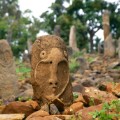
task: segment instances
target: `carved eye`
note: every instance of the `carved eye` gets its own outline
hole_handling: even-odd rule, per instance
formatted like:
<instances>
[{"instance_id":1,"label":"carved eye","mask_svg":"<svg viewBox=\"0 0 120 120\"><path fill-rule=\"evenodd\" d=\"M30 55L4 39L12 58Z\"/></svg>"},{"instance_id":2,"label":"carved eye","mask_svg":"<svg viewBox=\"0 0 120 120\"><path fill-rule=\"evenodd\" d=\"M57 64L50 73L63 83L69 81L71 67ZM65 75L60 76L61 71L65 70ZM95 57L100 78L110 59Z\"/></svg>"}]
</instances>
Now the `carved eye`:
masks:
<instances>
[{"instance_id":1,"label":"carved eye","mask_svg":"<svg viewBox=\"0 0 120 120\"><path fill-rule=\"evenodd\" d=\"M42 51L40 54L40 58L44 58L46 55L46 51Z\"/></svg>"},{"instance_id":2,"label":"carved eye","mask_svg":"<svg viewBox=\"0 0 120 120\"><path fill-rule=\"evenodd\" d=\"M65 57L67 57L67 52L65 50L64 53Z\"/></svg>"}]
</instances>

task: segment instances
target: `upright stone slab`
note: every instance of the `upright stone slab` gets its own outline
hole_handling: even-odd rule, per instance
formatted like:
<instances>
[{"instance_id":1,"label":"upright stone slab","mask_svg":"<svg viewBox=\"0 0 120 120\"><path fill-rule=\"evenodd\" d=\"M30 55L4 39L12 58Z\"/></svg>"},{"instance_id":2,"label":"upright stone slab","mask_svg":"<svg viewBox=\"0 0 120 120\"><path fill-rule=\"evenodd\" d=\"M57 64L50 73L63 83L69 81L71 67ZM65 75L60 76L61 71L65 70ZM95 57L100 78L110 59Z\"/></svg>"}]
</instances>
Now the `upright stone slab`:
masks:
<instances>
[{"instance_id":1,"label":"upright stone slab","mask_svg":"<svg viewBox=\"0 0 120 120\"><path fill-rule=\"evenodd\" d=\"M45 35L47 36L42 36L38 38L37 39L34 43L32 49L32 56L31 63L32 67L31 78L31 82L33 87L34 95L34 99L38 101L40 105L43 105L47 103L49 104L51 102L57 99L59 99L66 106L70 105L73 101L72 88L71 84L69 80L69 74L68 57L66 47L63 41L60 37L52 35Z\"/></svg>"},{"instance_id":2,"label":"upright stone slab","mask_svg":"<svg viewBox=\"0 0 120 120\"><path fill-rule=\"evenodd\" d=\"M120 60L120 37L118 40L118 57Z\"/></svg>"},{"instance_id":3,"label":"upright stone slab","mask_svg":"<svg viewBox=\"0 0 120 120\"><path fill-rule=\"evenodd\" d=\"M18 85L17 78L16 74L14 61L12 52L10 47L7 41L5 40L0 40L0 97L5 100L10 101L8 100L13 100L18 93Z\"/></svg>"},{"instance_id":4,"label":"upright stone slab","mask_svg":"<svg viewBox=\"0 0 120 120\"><path fill-rule=\"evenodd\" d=\"M60 38L61 30L60 25L56 25L54 29L54 35L59 36Z\"/></svg>"},{"instance_id":5,"label":"upright stone slab","mask_svg":"<svg viewBox=\"0 0 120 120\"><path fill-rule=\"evenodd\" d=\"M115 51L115 46L113 42L111 33L110 32L110 19L109 21L110 17L110 12L107 10L105 10L102 17L103 19L103 23L104 37L104 56L110 57L114 57L115 55L116 49Z\"/></svg>"},{"instance_id":6,"label":"upright stone slab","mask_svg":"<svg viewBox=\"0 0 120 120\"><path fill-rule=\"evenodd\" d=\"M69 46L75 51L79 51L78 47L77 49L76 35L76 30L75 26L71 26L69 37Z\"/></svg>"},{"instance_id":7,"label":"upright stone slab","mask_svg":"<svg viewBox=\"0 0 120 120\"><path fill-rule=\"evenodd\" d=\"M110 12L107 10L105 10L102 16L103 21L102 25L103 23L104 36L104 40L106 40L106 39L110 33L110 21L109 23L110 19L109 15L110 17Z\"/></svg>"}]
</instances>

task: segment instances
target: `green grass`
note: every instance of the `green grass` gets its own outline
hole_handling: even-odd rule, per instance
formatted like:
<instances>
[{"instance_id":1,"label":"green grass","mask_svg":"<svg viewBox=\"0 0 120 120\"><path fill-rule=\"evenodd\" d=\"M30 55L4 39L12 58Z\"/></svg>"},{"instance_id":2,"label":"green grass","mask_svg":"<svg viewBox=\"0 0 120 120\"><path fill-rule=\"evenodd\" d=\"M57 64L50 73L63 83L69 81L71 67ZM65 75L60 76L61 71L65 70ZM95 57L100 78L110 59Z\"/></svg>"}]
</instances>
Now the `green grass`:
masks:
<instances>
[{"instance_id":1,"label":"green grass","mask_svg":"<svg viewBox=\"0 0 120 120\"><path fill-rule=\"evenodd\" d=\"M30 76L31 68L30 68L26 66L25 65L24 63L20 62L17 61L16 64L16 72L18 76L19 81L20 80L24 80L25 78L29 78Z\"/></svg>"},{"instance_id":2,"label":"green grass","mask_svg":"<svg viewBox=\"0 0 120 120\"><path fill-rule=\"evenodd\" d=\"M92 115L93 119L94 120L97 118L99 119L97 120L114 120L112 119L116 118L116 120L120 120L120 100L118 99L119 100L114 100L109 103L104 103L102 110L98 111L97 111L90 113Z\"/></svg>"},{"instance_id":3,"label":"green grass","mask_svg":"<svg viewBox=\"0 0 120 120\"><path fill-rule=\"evenodd\" d=\"M79 66L79 65L76 61L76 59L71 59L71 61L69 63L69 68L71 73L77 72L75 71L78 70Z\"/></svg>"}]
</instances>

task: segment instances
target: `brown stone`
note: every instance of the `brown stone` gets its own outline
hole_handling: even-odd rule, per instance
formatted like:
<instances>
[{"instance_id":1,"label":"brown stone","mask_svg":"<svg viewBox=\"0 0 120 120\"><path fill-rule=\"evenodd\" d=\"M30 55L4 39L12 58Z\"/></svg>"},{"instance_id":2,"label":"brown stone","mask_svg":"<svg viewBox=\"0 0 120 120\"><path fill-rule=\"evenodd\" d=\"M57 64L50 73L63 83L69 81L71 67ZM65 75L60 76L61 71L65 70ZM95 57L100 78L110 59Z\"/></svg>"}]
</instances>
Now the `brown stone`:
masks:
<instances>
[{"instance_id":1,"label":"brown stone","mask_svg":"<svg viewBox=\"0 0 120 120\"><path fill-rule=\"evenodd\" d=\"M26 118L26 120L30 120L34 118L36 120L35 118L44 117L44 116L48 116L50 114L48 112L41 110L38 111L33 113Z\"/></svg>"},{"instance_id":2,"label":"brown stone","mask_svg":"<svg viewBox=\"0 0 120 120\"><path fill-rule=\"evenodd\" d=\"M78 112L81 116L83 118L80 120L92 120L92 115L90 114L91 112L100 111L102 108L103 104L99 104L101 105L93 106L86 108L83 109Z\"/></svg>"},{"instance_id":3,"label":"brown stone","mask_svg":"<svg viewBox=\"0 0 120 120\"><path fill-rule=\"evenodd\" d=\"M76 29L74 25L72 26L71 27L69 37L69 46L75 51L79 51L78 47L77 49L76 35Z\"/></svg>"},{"instance_id":4,"label":"brown stone","mask_svg":"<svg viewBox=\"0 0 120 120\"><path fill-rule=\"evenodd\" d=\"M105 92L106 91L101 91L95 88L91 87L86 87L85 94L84 92L83 97L85 100L89 105L97 105L101 103L107 101L105 102L109 102L109 101L117 99L118 98L113 95L113 94Z\"/></svg>"},{"instance_id":5,"label":"brown stone","mask_svg":"<svg viewBox=\"0 0 120 120\"><path fill-rule=\"evenodd\" d=\"M120 97L120 83L117 83L113 89L112 91L116 96Z\"/></svg>"},{"instance_id":6,"label":"brown stone","mask_svg":"<svg viewBox=\"0 0 120 120\"><path fill-rule=\"evenodd\" d=\"M86 104L86 101L84 99L82 94L80 95L79 95L77 99L76 98L75 102L81 102L85 104Z\"/></svg>"},{"instance_id":7,"label":"brown stone","mask_svg":"<svg viewBox=\"0 0 120 120\"><path fill-rule=\"evenodd\" d=\"M5 107L5 105L1 105L0 108L0 114L1 114Z\"/></svg>"},{"instance_id":8,"label":"brown stone","mask_svg":"<svg viewBox=\"0 0 120 120\"><path fill-rule=\"evenodd\" d=\"M76 113L76 112L81 110L82 108L83 110L83 103L81 102L77 102L73 103L70 107L66 108L64 112L63 113L63 114L68 115L72 115Z\"/></svg>"},{"instance_id":9,"label":"brown stone","mask_svg":"<svg viewBox=\"0 0 120 120\"><path fill-rule=\"evenodd\" d=\"M75 102L77 103L73 103L70 107L71 110L75 112L76 112L83 108L83 103L81 102Z\"/></svg>"},{"instance_id":10,"label":"brown stone","mask_svg":"<svg viewBox=\"0 0 120 120\"><path fill-rule=\"evenodd\" d=\"M63 41L60 37L52 35L45 35L47 36L42 36L38 38L37 39L34 43L32 49L32 56L31 63L32 67L31 78L31 83L33 87L34 99L38 101L39 101L40 106L45 104L48 103L46 104L54 103L52 102L56 99L60 99L58 100L62 102L65 106L69 106L73 101L72 87L70 82L69 79L69 74L68 57L66 47Z\"/></svg>"},{"instance_id":11,"label":"brown stone","mask_svg":"<svg viewBox=\"0 0 120 120\"><path fill-rule=\"evenodd\" d=\"M0 120L22 120L26 117L25 116L24 114L0 114Z\"/></svg>"},{"instance_id":12,"label":"brown stone","mask_svg":"<svg viewBox=\"0 0 120 120\"><path fill-rule=\"evenodd\" d=\"M32 118L27 119L29 118L26 119L28 120L70 120L72 116L70 115L49 115L51 116L46 116L42 117L38 116L35 116Z\"/></svg>"},{"instance_id":13,"label":"brown stone","mask_svg":"<svg viewBox=\"0 0 120 120\"><path fill-rule=\"evenodd\" d=\"M18 93L18 88L19 88L18 84L17 77L15 69L15 65L13 55L10 47L7 41L5 40L0 40L0 86L1 84L0 91L0 97L6 101L13 101L15 97Z\"/></svg>"},{"instance_id":14,"label":"brown stone","mask_svg":"<svg viewBox=\"0 0 120 120\"><path fill-rule=\"evenodd\" d=\"M26 115L24 116L28 116L32 113L39 109L39 107L37 103L33 101L29 102L11 102L10 104L6 105L7 106L3 109L2 114L9 114L22 113Z\"/></svg>"}]
</instances>

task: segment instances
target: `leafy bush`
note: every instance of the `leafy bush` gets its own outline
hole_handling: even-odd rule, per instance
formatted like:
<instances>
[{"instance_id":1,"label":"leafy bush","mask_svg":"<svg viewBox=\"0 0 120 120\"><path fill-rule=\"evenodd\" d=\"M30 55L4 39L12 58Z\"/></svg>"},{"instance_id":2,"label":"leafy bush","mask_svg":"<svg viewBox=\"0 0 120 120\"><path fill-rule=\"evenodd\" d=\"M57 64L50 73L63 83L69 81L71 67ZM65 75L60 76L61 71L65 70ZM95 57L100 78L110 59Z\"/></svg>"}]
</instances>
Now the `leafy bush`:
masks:
<instances>
[{"instance_id":1,"label":"leafy bush","mask_svg":"<svg viewBox=\"0 0 120 120\"><path fill-rule=\"evenodd\" d=\"M69 64L70 72L74 73L74 71L75 73L77 69L78 71L79 65L76 61L76 59L71 59L70 63Z\"/></svg>"},{"instance_id":2,"label":"leafy bush","mask_svg":"<svg viewBox=\"0 0 120 120\"><path fill-rule=\"evenodd\" d=\"M119 99L117 100L113 100L112 102L108 103L104 103L103 108L101 111L96 111L89 114L92 114L93 119L99 118L97 119L100 120L113 120L114 119L119 120L120 118L120 100Z\"/></svg>"},{"instance_id":3,"label":"leafy bush","mask_svg":"<svg viewBox=\"0 0 120 120\"><path fill-rule=\"evenodd\" d=\"M26 67L24 63L20 62L17 61L16 73L17 73L19 80L24 80L25 78L29 78L30 77L30 73L31 69L32 68Z\"/></svg>"}]
</instances>

